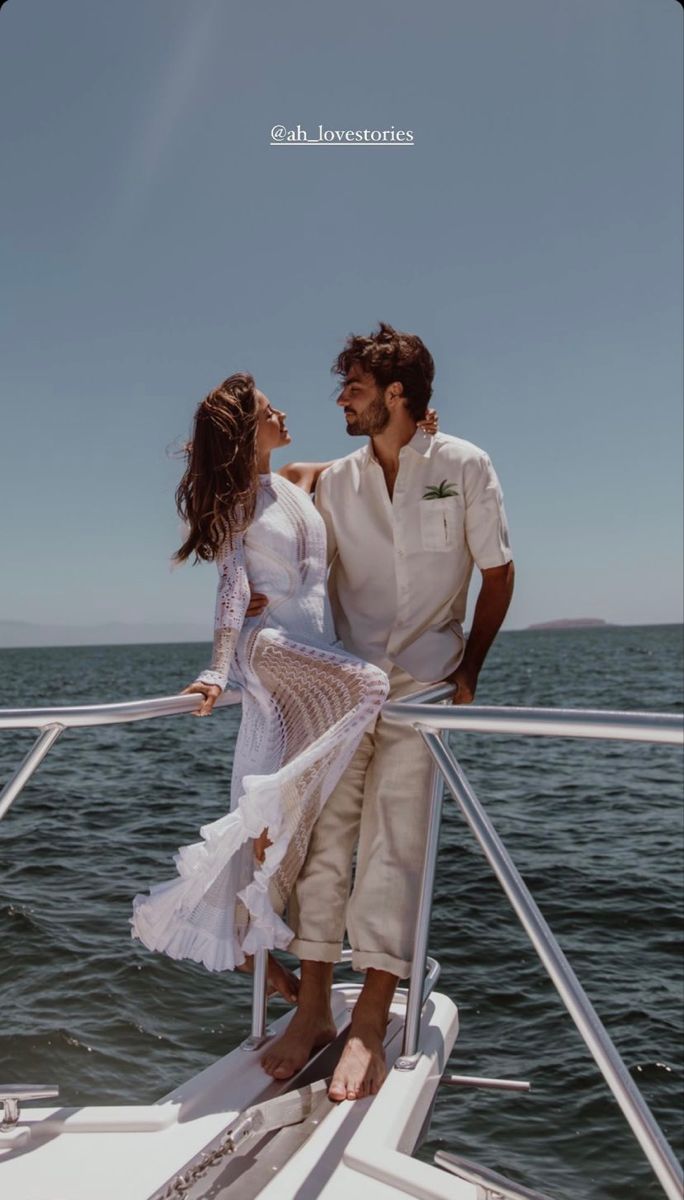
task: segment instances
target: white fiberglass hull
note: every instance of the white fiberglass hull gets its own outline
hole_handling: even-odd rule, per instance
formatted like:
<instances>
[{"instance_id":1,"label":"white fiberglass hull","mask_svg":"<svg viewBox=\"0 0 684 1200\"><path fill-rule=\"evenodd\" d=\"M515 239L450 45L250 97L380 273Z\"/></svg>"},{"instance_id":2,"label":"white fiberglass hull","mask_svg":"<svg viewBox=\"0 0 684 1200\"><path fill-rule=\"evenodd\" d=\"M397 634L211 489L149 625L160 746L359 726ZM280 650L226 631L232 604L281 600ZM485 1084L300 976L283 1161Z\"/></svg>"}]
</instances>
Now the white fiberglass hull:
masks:
<instances>
[{"instance_id":1,"label":"white fiberglass hull","mask_svg":"<svg viewBox=\"0 0 684 1200\"><path fill-rule=\"evenodd\" d=\"M14 1130L0 1133L0 1193L15 1200L152 1200L163 1193L179 1173L192 1180L202 1153L216 1144L242 1111L288 1091L294 1084L270 1081L259 1065L259 1052L239 1047L159 1101L149 1106L96 1106L77 1109L25 1107ZM233 1156L223 1156L182 1193L189 1200L206 1196L209 1185L216 1200L262 1196L266 1200L348 1199L353 1194L369 1199L409 1194L437 1200L475 1200L476 1188L411 1157L429 1115L436 1090L458 1031L457 1008L447 997L433 992L425 1004L420 1035L421 1056L413 1071L392 1070L377 1097L333 1105L322 1090L311 1118L261 1139L251 1139ZM396 992L386 1039L387 1064L391 1067L401 1050L405 992ZM345 1031L358 990L357 986L335 985L333 1006L339 1033ZM331 1073L326 1050L309 1064L294 1083L298 1086ZM273 1024L274 1033L281 1032L291 1018L288 1013Z\"/></svg>"}]
</instances>

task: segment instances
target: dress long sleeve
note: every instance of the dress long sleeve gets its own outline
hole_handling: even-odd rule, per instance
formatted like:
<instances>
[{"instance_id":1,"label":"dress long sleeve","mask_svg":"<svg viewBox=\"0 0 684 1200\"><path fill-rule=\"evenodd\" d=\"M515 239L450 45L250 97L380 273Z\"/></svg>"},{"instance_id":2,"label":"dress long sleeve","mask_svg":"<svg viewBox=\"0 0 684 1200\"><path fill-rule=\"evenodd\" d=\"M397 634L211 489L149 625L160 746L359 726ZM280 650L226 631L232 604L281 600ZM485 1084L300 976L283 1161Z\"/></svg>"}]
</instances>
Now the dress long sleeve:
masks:
<instances>
[{"instance_id":1,"label":"dress long sleeve","mask_svg":"<svg viewBox=\"0 0 684 1200\"><path fill-rule=\"evenodd\" d=\"M198 676L197 681L225 689L228 679L231 664L250 598L250 589L246 565L243 539L242 535L235 535L233 548L226 551L218 563L219 577L215 610L213 651L210 667Z\"/></svg>"}]
</instances>

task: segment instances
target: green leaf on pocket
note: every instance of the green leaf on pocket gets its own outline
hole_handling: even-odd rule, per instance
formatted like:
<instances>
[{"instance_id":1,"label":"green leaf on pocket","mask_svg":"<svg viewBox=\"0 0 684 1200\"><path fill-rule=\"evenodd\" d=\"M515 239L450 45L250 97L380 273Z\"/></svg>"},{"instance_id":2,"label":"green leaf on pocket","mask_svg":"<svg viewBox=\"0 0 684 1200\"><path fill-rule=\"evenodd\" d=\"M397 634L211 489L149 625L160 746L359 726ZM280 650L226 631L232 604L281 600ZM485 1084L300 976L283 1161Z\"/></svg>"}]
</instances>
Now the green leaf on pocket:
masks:
<instances>
[{"instance_id":1,"label":"green leaf on pocket","mask_svg":"<svg viewBox=\"0 0 684 1200\"><path fill-rule=\"evenodd\" d=\"M423 495L422 499L426 500L448 498L460 495L454 485L443 479L439 485L432 485L427 488Z\"/></svg>"}]
</instances>

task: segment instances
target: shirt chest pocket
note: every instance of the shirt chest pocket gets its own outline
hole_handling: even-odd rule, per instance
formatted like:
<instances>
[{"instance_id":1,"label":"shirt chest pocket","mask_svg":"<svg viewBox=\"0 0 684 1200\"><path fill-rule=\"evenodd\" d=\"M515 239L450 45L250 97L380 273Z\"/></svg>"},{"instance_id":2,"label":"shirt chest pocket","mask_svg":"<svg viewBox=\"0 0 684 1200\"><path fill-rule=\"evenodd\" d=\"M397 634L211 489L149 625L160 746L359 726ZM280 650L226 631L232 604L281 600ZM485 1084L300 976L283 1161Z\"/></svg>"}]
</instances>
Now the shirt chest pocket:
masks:
<instances>
[{"instance_id":1,"label":"shirt chest pocket","mask_svg":"<svg viewBox=\"0 0 684 1200\"><path fill-rule=\"evenodd\" d=\"M463 531L463 510L459 497L450 496L438 499L424 499L419 502L420 522L420 541L423 550L438 551L446 551L454 548L462 541Z\"/></svg>"}]
</instances>

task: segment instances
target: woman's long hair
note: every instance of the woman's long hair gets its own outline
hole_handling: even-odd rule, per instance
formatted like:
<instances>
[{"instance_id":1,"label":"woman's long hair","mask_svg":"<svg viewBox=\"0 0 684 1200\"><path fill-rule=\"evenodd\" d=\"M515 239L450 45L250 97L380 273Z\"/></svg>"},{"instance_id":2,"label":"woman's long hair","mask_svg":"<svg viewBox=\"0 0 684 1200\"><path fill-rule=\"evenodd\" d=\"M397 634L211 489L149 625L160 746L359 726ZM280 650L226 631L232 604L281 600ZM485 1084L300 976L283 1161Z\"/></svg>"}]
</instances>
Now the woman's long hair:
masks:
<instances>
[{"instance_id":1,"label":"woman's long hair","mask_svg":"<svg viewBox=\"0 0 684 1200\"><path fill-rule=\"evenodd\" d=\"M195 414L192 439L186 448L186 468L176 492L177 511L187 526L187 538L173 557L180 564L194 554L194 560L214 561L227 541L231 546L235 534L244 530L253 519L258 485L256 438L258 411L255 383L251 375L238 373L229 377L200 403Z\"/></svg>"}]
</instances>

